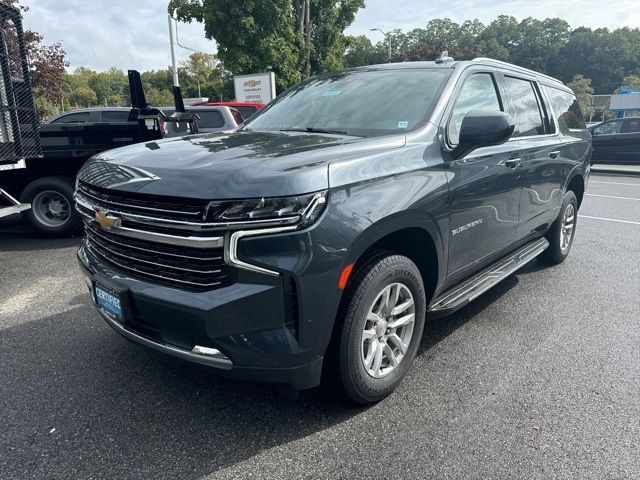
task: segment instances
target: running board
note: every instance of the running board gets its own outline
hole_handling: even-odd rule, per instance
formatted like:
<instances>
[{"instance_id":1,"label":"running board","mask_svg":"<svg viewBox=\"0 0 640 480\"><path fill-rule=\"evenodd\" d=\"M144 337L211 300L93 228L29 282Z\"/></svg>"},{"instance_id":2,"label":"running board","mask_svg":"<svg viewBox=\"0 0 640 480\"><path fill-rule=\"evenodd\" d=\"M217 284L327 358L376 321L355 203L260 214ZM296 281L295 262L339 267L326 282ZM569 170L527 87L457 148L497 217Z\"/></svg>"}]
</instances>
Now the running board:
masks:
<instances>
[{"instance_id":1,"label":"running board","mask_svg":"<svg viewBox=\"0 0 640 480\"><path fill-rule=\"evenodd\" d=\"M7 207L0 207L0 218L19 213L23 211L27 210L31 208L31 204L24 204L20 203L13 197L9 193L5 191L0 188L0 199L3 199L11 205Z\"/></svg>"},{"instance_id":2,"label":"running board","mask_svg":"<svg viewBox=\"0 0 640 480\"><path fill-rule=\"evenodd\" d=\"M527 244L478 273L462 283L445 292L434 300L428 311L431 316L437 317L447 315L463 307L519 269L541 253L550 245L544 237Z\"/></svg>"}]
</instances>

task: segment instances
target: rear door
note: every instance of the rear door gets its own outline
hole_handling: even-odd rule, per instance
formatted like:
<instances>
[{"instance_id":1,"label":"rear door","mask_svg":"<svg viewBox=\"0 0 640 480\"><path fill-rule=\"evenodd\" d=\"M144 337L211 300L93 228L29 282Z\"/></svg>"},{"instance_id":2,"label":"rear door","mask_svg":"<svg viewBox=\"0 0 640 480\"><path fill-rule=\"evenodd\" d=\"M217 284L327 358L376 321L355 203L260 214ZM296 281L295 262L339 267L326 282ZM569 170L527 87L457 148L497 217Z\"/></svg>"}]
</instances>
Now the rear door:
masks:
<instances>
[{"instance_id":1,"label":"rear door","mask_svg":"<svg viewBox=\"0 0 640 480\"><path fill-rule=\"evenodd\" d=\"M534 78L504 73L503 79L509 102L511 114L515 124L515 131L509 142L517 153L518 162L512 164L519 183L522 187L519 205L519 221L515 238L520 239L553 221L556 207L561 203L563 182L563 164L567 161L562 156L562 148L561 136L552 123L539 86Z\"/></svg>"},{"instance_id":2,"label":"rear door","mask_svg":"<svg viewBox=\"0 0 640 480\"><path fill-rule=\"evenodd\" d=\"M449 254L449 277L452 282L469 274L484 264L496 253L510 246L514 240L518 218L518 207L520 195L520 187L514 169L507 166L513 155L514 144L506 143L502 145L480 148L461 159L448 161L448 171L451 199ZM448 147L453 148L458 144L458 136L464 116L472 110L507 111L494 72L475 69L465 75L453 96L455 100L449 112L445 114L446 122L446 142Z\"/></svg>"}]
</instances>

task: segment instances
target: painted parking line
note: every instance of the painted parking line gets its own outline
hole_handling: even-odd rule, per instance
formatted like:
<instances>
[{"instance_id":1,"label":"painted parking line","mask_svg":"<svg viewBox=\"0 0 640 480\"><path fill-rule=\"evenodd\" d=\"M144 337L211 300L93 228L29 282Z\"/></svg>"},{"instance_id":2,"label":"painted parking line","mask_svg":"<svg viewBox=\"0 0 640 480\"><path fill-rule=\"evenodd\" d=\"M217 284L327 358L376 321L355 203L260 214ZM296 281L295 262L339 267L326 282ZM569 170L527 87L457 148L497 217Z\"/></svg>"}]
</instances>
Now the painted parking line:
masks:
<instances>
[{"instance_id":1,"label":"painted parking line","mask_svg":"<svg viewBox=\"0 0 640 480\"><path fill-rule=\"evenodd\" d=\"M640 184L628 183L615 182L611 182L599 181L589 180L588 184L596 183L594 184L599 184L618 185L631 186L640 187Z\"/></svg>"},{"instance_id":2,"label":"painted parking line","mask_svg":"<svg viewBox=\"0 0 640 480\"><path fill-rule=\"evenodd\" d=\"M601 217L589 216L580 214L578 215L580 218L584 218L598 220L615 222L622 223L638 225L640 225L640 222L634 221L622 220L609 218Z\"/></svg>"},{"instance_id":3,"label":"painted parking line","mask_svg":"<svg viewBox=\"0 0 640 480\"><path fill-rule=\"evenodd\" d=\"M640 201L640 198L628 197L613 196L596 194L585 194L585 196L598 197L614 199L631 200L633 200Z\"/></svg>"}]
</instances>

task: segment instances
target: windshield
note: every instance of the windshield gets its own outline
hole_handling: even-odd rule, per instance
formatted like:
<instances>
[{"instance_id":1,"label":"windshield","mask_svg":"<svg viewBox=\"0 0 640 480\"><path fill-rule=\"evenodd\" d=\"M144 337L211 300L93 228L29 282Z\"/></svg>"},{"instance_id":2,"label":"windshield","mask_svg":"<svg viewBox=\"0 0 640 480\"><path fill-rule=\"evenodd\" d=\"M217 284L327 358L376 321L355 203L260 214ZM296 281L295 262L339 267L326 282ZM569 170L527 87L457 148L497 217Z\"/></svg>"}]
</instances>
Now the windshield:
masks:
<instances>
[{"instance_id":1,"label":"windshield","mask_svg":"<svg viewBox=\"0 0 640 480\"><path fill-rule=\"evenodd\" d=\"M246 123L247 130L264 130L268 131L297 130L340 132L355 135L381 135L411 130L426 122L443 85L450 74L450 69L404 69L391 70L360 70L335 73L312 78L293 87L282 94L260 113Z\"/></svg>"}]
</instances>

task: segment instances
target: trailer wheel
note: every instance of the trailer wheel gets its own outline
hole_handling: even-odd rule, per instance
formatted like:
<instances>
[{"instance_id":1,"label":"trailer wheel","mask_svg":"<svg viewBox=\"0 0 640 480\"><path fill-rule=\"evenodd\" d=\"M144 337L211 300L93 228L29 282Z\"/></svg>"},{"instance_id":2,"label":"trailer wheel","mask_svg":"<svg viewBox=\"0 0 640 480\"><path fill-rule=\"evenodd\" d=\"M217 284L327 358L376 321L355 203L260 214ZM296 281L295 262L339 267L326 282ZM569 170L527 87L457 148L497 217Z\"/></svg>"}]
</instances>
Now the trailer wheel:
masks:
<instances>
[{"instance_id":1,"label":"trailer wheel","mask_svg":"<svg viewBox=\"0 0 640 480\"><path fill-rule=\"evenodd\" d=\"M23 220L43 236L52 238L70 236L79 229L81 222L79 214L75 211L73 197L74 186L72 180L64 177L48 177L35 180L24 189L20 198L23 203L31 203L31 209L22 213Z\"/></svg>"}]
</instances>

